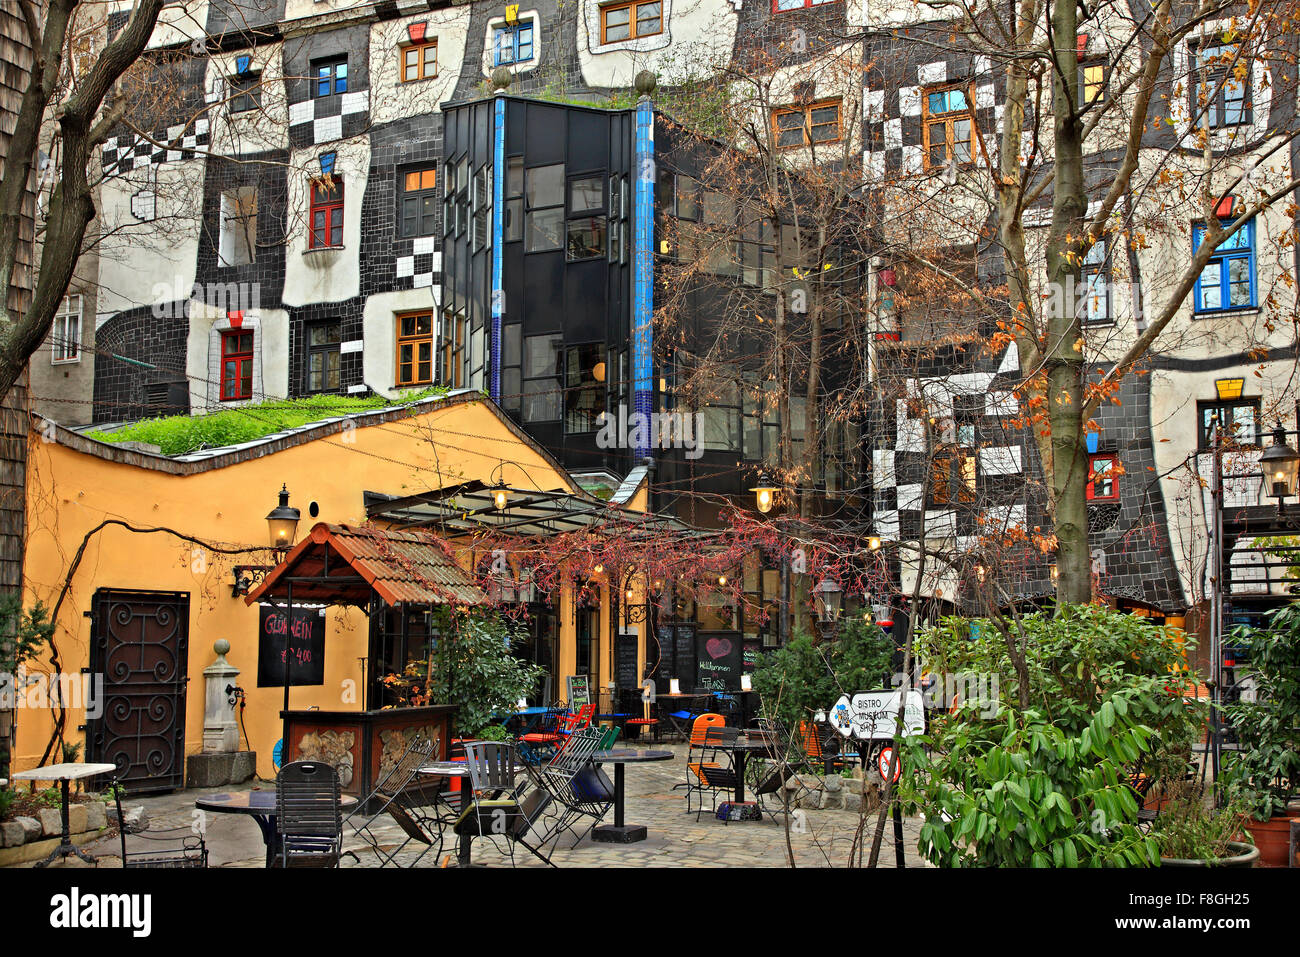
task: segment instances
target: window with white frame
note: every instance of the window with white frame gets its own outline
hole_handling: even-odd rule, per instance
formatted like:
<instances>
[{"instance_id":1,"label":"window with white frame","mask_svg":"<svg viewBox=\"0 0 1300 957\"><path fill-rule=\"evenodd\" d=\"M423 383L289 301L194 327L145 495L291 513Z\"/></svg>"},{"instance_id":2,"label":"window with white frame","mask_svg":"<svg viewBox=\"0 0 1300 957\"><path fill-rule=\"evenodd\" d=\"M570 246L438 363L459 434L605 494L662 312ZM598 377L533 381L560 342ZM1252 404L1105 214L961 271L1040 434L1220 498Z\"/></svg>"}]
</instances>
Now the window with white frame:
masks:
<instances>
[{"instance_id":1,"label":"window with white frame","mask_svg":"<svg viewBox=\"0 0 1300 957\"><path fill-rule=\"evenodd\" d=\"M255 187L243 187L221 193L220 201L219 265L225 267L251 264L256 258L257 207L257 191Z\"/></svg>"},{"instance_id":2,"label":"window with white frame","mask_svg":"<svg viewBox=\"0 0 1300 957\"><path fill-rule=\"evenodd\" d=\"M51 331L52 349L52 364L59 364L80 361L82 298L80 294L64 297L54 318Z\"/></svg>"},{"instance_id":3,"label":"window with white frame","mask_svg":"<svg viewBox=\"0 0 1300 957\"><path fill-rule=\"evenodd\" d=\"M1078 315L1084 325L1097 325L1109 323L1112 319L1110 297L1110 264L1106 239L1096 241L1083 258L1081 266L1079 308Z\"/></svg>"}]
</instances>

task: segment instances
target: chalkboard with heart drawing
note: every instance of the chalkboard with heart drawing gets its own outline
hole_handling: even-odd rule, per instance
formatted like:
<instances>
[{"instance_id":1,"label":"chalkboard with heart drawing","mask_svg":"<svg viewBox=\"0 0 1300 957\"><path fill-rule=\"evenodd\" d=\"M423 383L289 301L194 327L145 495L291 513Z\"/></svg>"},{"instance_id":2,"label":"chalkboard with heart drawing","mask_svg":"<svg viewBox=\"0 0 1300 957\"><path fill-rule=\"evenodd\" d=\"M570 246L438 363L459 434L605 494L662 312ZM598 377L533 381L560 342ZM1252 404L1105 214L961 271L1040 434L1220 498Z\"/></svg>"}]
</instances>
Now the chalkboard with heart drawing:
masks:
<instances>
[{"instance_id":1,"label":"chalkboard with heart drawing","mask_svg":"<svg viewBox=\"0 0 1300 957\"><path fill-rule=\"evenodd\" d=\"M697 691L739 691L742 671L742 642L740 633L732 631L702 631L697 634L696 668L697 672Z\"/></svg>"}]
</instances>

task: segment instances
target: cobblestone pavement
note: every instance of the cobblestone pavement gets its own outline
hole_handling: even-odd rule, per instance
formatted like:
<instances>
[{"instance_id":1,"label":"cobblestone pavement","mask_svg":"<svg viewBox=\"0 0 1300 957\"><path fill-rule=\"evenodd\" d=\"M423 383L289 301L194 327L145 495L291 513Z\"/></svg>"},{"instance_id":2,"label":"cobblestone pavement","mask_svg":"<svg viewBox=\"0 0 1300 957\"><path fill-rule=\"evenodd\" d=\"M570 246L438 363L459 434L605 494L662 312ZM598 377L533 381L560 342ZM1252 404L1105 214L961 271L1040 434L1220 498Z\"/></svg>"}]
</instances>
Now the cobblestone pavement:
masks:
<instances>
[{"instance_id":1,"label":"cobblestone pavement","mask_svg":"<svg viewBox=\"0 0 1300 957\"><path fill-rule=\"evenodd\" d=\"M695 813L686 814L685 789L671 789L685 780L685 745L658 745L675 753L672 761L633 764L626 766L626 823L647 825L647 840L630 844L596 843L586 836L573 848L573 836L562 836L551 857L557 867L788 867L786 826L782 814L767 814L758 822L722 822L706 811L697 822ZM210 791L190 791L128 800L130 805L144 805L150 817L150 829L202 827L212 867L263 867L265 850L257 824L247 816L196 812L192 801ZM860 814L843 810L801 810L790 828L789 843L797 867L847 867ZM511 866L508 842L474 841L472 859L475 865ZM345 857L343 867L378 866L376 855L345 824L344 849L356 849L360 865ZM455 837L448 829L442 851L426 853L416 866L435 867L455 864ZM915 851L920 819L904 820L906 867L927 867ZM88 846L91 852L103 856L102 866L116 866L120 844L115 836ZM376 828L381 840L399 844L404 836L390 818ZM893 867L895 857L891 825L887 821L881 866ZM515 849L514 864L523 867L545 866L521 847ZM875 812L867 816L865 862L876 818ZM416 853L403 850L398 862L409 863ZM605 822L612 823L612 810Z\"/></svg>"}]
</instances>

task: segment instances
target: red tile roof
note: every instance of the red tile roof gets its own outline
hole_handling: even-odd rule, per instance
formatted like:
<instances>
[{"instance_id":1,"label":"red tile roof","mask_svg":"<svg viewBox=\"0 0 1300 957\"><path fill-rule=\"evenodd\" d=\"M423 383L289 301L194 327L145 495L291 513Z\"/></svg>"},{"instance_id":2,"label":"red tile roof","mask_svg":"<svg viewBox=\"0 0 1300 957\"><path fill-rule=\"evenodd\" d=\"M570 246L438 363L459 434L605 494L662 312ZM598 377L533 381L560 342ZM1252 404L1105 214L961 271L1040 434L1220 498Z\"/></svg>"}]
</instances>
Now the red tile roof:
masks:
<instances>
[{"instance_id":1,"label":"red tile roof","mask_svg":"<svg viewBox=\"0 0 1300 957\"><path fill-rule=\"evenodd\" d=\"M284 599L288 594L288 579L298 579L292 582L294 601L365 606L372 589L386 604L480 604L486 597L451 556L443 539L425 530L391 531L377 528L319 523L310 532L246 599L247 604L270 599Z\"/></svg>"}]
</instances>

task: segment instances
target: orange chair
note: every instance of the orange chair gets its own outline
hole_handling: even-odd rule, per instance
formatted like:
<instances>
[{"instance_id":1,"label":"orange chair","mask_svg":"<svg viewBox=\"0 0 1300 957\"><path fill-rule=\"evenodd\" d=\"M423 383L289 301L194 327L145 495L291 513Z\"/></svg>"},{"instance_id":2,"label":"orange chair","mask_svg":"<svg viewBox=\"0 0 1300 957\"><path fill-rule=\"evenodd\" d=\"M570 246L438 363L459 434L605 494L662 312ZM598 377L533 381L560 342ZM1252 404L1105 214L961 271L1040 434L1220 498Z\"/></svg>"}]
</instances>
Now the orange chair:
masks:
<instances>
[{"instance_id":1,"label":"orange chair","mask_svg":"<svg viewBox=\"0 0 1300 957\"><path fill-rule=\"evenodd\" d=\"M737 733L735 729L727 729L724 715L713 713L706 713L697 717L692 724L689 738L688 765L688 776L684 786L687 790L688 807L687 813L692 812L693 796L697 793L700 797L700 806L696 813L698 818L703 809L703 799L706 792L713 793L716 805L716 792L720 786L718 781L723 779L730 770L729 764L725 767L716 758L720 755L716 748L718 741L712 737L729 730L733 739ZM735 785L733 774L728 780L732 789ZM696 749L700 749L697 756L693 757Z\"/></svg>"},{"instance_id":2,"label":"orange chair","mask_svg":"<svg viewBox=\"0 0 1300 957\"><path fill-rule=\"evenodd\" d=\"M830 774L841 769L851 762L844 755L826 754L822 742L817 726L812 722L803 720L800 724L800 732L805 754L810 764L823 764L824 774Z\"/></svg>"},{"instance_id":3,"label":"orange chair","mask_svg":"<svg viewBox=\"0 0 1300 957\"><path fill-rule=\"evenodd\" d=\"M692 724L689 739L689 746L692 750L704 746L708 730L712 728L725 726L725 717L715 713L706 713L697 717ZM689 804L689 791L698 789L704 778L702 769L706 764L712 767L717 767L717 762L705 761L702 756L692 759L688 753L688 776L686 782L675 786L674 789L684 787L688 789L688 806Z\"/></svg>"}]
</instances>

